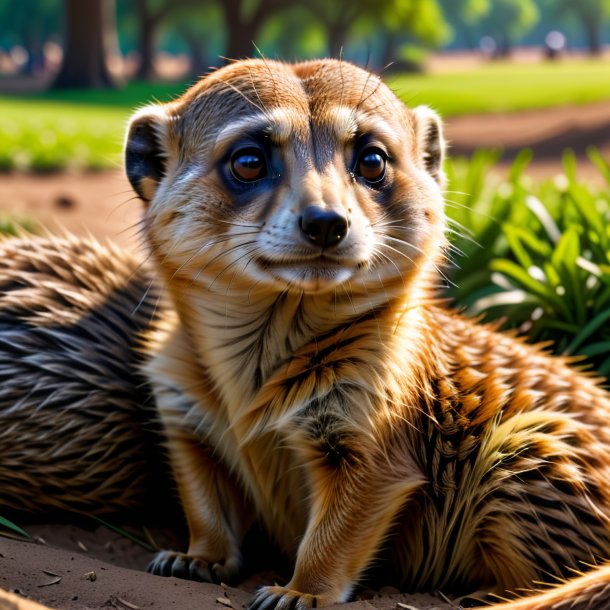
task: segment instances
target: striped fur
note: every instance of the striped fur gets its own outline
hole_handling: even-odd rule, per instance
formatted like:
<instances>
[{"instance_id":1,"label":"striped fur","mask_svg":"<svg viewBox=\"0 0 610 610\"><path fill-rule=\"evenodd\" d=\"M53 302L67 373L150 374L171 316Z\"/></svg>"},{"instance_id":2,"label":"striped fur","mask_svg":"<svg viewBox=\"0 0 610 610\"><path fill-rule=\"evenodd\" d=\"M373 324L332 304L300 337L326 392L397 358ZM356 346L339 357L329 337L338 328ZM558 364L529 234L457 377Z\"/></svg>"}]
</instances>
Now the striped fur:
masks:
<instances>
[{"instance_id":1,"label":"striped fur","mask_svg":"<svg viewBox=\"0 0 610 610\"><path fill-rule=\"evenodd\" d=\"M159 452L160 432L148 383L136 368L142 359L137 350L141 334L154 319L159 292L146 269L134 259L114 247L72 237L29 238L0 240L0 427L0 512L47 514L55 510L101 514L121 512L133 514L154 498L157 506L167 494L167 482L162 479L162 457Z\"/></svg>"},{"instance_id":2,"label":"striped fur","mask_svg":"<svg viewBox=\"0 0 610 610\"><path fill-rule=\"evenodd\" d=\"M146 366L167 433L173 468L192 535L187 554L164 551L150 565L154 573L215 580L235 578L241 565L240 542L252 519L260 520L286 553L296 557L294 575L286 587L264 587L254 599L252 609L301 608L345 601L368 568L380 561L404 589L466 593L475 589L504 596L610 558L609 397L592 377L576 372L568 362L449 311L433 299L445 247L441 190L442 128L430 109L407 110L378 78L343 62L325 61L290 66L264 60L235 63L206 77L177 101L137 113L127 140L127 167L133 186L146 202L145 236L178 315L148 343L151 360ZM322 251L303 240L301 215L312 203L347 216L350 231L339 245ZM267 150L268 177L245 189L229 172L233 150ZM357 179L357 150L371 142L388 153L387 171L380 186Z\"/></svg>"}]
</instances>

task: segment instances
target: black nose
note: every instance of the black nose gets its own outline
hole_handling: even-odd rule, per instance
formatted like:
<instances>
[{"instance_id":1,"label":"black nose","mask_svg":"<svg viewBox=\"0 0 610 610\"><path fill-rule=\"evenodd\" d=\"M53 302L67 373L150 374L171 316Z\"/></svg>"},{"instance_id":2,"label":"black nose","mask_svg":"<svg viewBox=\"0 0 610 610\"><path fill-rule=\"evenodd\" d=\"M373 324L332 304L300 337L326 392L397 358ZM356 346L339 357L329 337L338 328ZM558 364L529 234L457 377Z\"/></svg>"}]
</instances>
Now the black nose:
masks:
<instances>
[{"instance_id":1,"label":"black nose","mask_svg":"<svg viewBox=\"0 0 610 610\"><path fill-rule=\"evenodd\" d=\"M346 218L338 212L321 208L317 206L308 206L304 211L300 219L300 228L302 233L308 241L316 245L324 247L334 246L341 242L346 235L348 230L348 223Z\"/></svg>"}]
</instances>

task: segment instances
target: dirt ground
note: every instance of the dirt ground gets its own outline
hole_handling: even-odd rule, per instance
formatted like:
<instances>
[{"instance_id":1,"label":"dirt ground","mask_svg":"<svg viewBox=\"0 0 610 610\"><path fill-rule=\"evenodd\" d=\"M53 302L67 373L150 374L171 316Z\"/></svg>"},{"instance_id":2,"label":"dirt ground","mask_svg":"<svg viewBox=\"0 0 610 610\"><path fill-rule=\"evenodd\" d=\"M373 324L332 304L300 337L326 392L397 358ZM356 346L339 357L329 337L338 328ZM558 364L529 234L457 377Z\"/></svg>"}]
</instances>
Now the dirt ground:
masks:
<instances>
[{"instance_id":1,"label":"dirt ground","mask_svg":"<svg viewBox=\"0 0 610 610\"><path fill-rule=\"evenodd\" d=\"M32 536L42 539L37 544L0 537L0 588L40 602L51 607L72 610L115 608L131 610L142 608L201 610L244 607L257 584L272 581L263 574L243 584L237 589L156 577L142 572L151 555L121 536L102 526L92 530L63 525L35 525L27 528ZM32 217L52 231L64 229L83 235L90 233L100 238L109 238L128 248L142 252L137 235L141 208L121 170L101 173L48 175L42 176L16 174L0 175L0 210ZM586 146L593 143L610 159L610 102L577 108L568 107L506 115L455 118L447 122L446 133L454 154L469 154L478 146L503 147L506 164L521 146L532 146L536 157L528 172L537 177L553 176L561 171L560 159L563 148L572 147L578 155L580 176L595 179L596 172L585 156ZM404 595L390 588L349 604L351 610L390 609L416 610L447 609L453 607L434 597ZM0 609L18 608L0 600Z\"/></svg>"}]
</instances>

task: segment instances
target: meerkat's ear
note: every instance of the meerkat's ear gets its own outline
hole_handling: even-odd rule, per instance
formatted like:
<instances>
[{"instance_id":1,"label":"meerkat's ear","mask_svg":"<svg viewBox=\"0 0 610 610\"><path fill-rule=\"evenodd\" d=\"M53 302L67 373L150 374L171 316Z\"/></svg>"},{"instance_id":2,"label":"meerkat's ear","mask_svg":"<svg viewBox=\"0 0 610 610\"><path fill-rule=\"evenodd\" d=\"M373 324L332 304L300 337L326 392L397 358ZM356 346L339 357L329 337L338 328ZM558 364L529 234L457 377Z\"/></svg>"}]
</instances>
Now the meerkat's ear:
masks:
<instances>
[{"instance_id":1,"label":"meerkat's ear","mask_svg":"<svg viewBox=\"0 0 610 610\"><path fill-rule=\"evenodd\" d=\"M445 182L445 176L443 170L443 163L446 145L443 135L442 121L435 111L426 106L419 106L412 110L413 114L418 147L419 161L423 166L442 187Z\"/></svg>"},{"instance_id":2,"label":"meerkat's ear","mask_svg":"<svg viewBox=\"0 0 610 610\"><path fill-rule=\"evenodd\" d=\"M125 143L125 167L128 178L134 190L144 202L148 202L153 198L160 181L165 174L169 154L169 128L170 120L164 107L159 105L152 105L139 110L130 120Z\"/></svg>"}]
</instances>

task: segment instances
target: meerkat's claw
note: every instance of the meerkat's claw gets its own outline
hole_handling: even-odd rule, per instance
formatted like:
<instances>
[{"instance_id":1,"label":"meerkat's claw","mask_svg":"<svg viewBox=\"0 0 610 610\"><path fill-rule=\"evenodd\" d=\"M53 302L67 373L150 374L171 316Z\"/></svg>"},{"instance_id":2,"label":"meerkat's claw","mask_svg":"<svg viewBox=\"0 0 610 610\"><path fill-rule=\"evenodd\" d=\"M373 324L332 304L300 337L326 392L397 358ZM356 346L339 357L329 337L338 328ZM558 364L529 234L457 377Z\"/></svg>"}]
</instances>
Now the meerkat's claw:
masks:
<instances>
[{"instance_id":1,"label":"meerkat's claw","mask_svg":"<svg viewBox=\"0 0 610 610\"><path fill-rule=\"evenodd\" d=\"M247 610L304 610L318 607L318 597L310 594L306 594L295 591L279 586L267 586L259 589L249 606Z\"/></svg>"},{"instance_id":2,"label":"meerkat's claw","mask_svg":"<svg viewBox=\"0 0 610 610\"><path fill-rule=\"evenodd\" d=\"M160 551L154 558L146 568L149 573L161 576L171 576L183 579L214 583L218 583L222 580L217 577L217 570L213 569L220 564L210 564L204 560L181 553L169 551Z\"/></svg>"}]
</instances>

